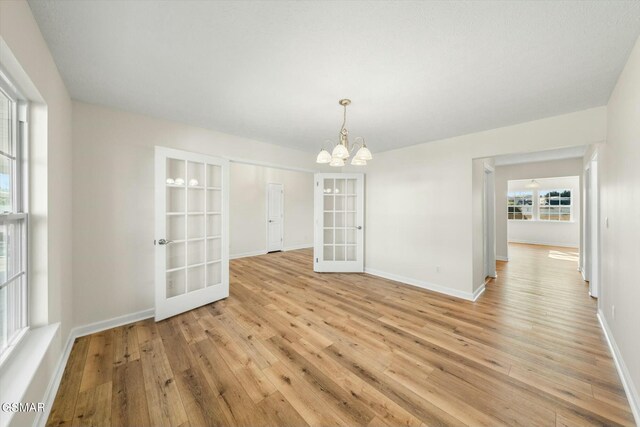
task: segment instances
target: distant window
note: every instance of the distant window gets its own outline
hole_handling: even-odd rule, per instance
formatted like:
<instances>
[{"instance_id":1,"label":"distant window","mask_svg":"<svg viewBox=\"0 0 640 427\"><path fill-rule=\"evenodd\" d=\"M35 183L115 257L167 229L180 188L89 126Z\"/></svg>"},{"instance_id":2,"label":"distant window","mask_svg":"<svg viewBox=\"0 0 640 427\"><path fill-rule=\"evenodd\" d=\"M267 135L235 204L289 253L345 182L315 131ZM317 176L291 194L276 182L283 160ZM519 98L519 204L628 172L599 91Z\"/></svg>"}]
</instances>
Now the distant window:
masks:
<instances>
[{"instance_id":1,"label":"distant window","mask_svg":"<svg viewBox=\"0 0 640 427\"><path fill-rule=\"evenodd\" d=\"M539 219L545 221L571 221L572 209L572 199L571 190L567 189L556 189L552 190L543 190L539 191Z\"/></svg>"},{"instance_id":2,"label":"distant window","mask_svg":"<svg viewBox=\"0 0 640 427\"><path fill-rule=\"evenodd\" d=\"M529 191L521 191L517 192L509 192L507 200L508 202L508 219L513 220L531 220L533 217L533 192Z\"/></svg>"}]
</instances>

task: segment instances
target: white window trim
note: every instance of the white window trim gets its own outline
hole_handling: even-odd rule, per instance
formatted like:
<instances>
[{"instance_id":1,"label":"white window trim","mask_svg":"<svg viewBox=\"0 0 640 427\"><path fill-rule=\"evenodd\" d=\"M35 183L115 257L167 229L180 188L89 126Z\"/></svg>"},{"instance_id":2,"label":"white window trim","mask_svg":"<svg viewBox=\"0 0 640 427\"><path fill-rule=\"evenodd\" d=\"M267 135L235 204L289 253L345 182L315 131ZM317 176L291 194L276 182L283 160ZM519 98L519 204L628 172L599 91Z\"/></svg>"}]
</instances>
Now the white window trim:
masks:
<instances>
[{"instance_id":1,"label":"white window trim","mask_svg":"<svg viewBox=\"0 0 640 427\"><path fill-rule=\"evenodd\" d=\"M22 263L20 272L10 277L0 285L0 287L7 287L16 279L21 277L24 282L23 292L21 298L21 309L16 318L20 323L21 327L12 332L11 336L8 336L5 348L0 350L0 369L4 366L29 330L29 291L28 268L28 196L25 192L28 187L27 172L28 138L28 123L27 119L28 107L27 102L4 72L0 68L0 90L11 99L14 104L13 114L15 118L15 128L11 135L16 152L12 155L3 153L7 158L15 159L15 183L11 184L19 191L14 191L12 203L13 209L19 211L10 213L0 213L0 222L11 222L22 221L21 231L22 233L20 249L20 255Z\"/></svg>"},{"instance_id":2,"label":"white window trim","mask_svg":"<svg viewBox=\"0 0 640 427\"><path fill-rule=\"evenodd\" d=\"M573 189L569 188L555 188L551 189L546 189L542 190L538 189L536 192L538 196L534 202L537 206L537 221L548 223L570 223L574 222L574 193ZM569 207L570 220L550 219L541 219L540 212L540 193L551 192L552 191L569 191L571 195L569 196L570 201L570 205L557 205L557 207ZM554 206L550 205L547 207L556 207Z\"/></svg>"},{"instance_id":3,"label":"white window trim","mask_svg":"<svg viewBox=\"0 0 640 427\"><path fill-rule=\"evenodd\" d=\"M507 222L529 223L533 222L552 223L557 223L566 224L575 222L574 213L574 199L575 197L573 188L555 188L551 189L544 189L518 190L508 191L507 196ZM571 193L569 205L558 205L558 207L570 207L570 220L541 219L540 214L540 194L548 191L570 191ZM519 192L531 192L533 195L532 214L532 218L528 220L524 219L508 219L508 207L510 206L508 203L510 197L509 194Z\"/></svg>"},{"instance_id":4,"label":"white window trim","mask_svg":"<svg viewBox=\"0 0 640 427\"><path fill-rule=\"evenodd\" d=\"M521 222L530 222L535 220L535 199L536 193L532 190L515 190L513 191L508 191L507 196L507 217L508 221ZM521 218L523 219L510 219L508 210L512 205L509 205L509 199L513 197L509 195L514 193L531 193L532 203L531 205L521 205L524 207L531 207L531 218L527 219ZM514 207L518 207L518 205L513 205Z\"/></svg>"}]
</instances>

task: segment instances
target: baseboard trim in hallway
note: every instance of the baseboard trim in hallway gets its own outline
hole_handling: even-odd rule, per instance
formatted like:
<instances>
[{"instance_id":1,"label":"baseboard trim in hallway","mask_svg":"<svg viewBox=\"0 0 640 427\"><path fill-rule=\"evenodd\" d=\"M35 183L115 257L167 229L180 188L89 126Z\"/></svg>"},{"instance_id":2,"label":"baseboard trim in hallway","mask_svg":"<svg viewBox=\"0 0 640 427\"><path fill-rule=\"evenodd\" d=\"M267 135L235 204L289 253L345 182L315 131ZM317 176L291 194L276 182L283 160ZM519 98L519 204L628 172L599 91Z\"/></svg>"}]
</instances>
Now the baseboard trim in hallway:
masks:
<instances>
[{"instance_id":1,"label":"baseboard trim in hallway","mask_svg":"<svg viewBox=\"0 0 640 427\"><path fill-rule=\"evenodd\" d=\"M615 365L624 388L633 414L637 425L640 426L640 397L624 361L611 331L601 310L599 308L597 315L599 321L614 359Z\"/></svg>"}]
</instances>

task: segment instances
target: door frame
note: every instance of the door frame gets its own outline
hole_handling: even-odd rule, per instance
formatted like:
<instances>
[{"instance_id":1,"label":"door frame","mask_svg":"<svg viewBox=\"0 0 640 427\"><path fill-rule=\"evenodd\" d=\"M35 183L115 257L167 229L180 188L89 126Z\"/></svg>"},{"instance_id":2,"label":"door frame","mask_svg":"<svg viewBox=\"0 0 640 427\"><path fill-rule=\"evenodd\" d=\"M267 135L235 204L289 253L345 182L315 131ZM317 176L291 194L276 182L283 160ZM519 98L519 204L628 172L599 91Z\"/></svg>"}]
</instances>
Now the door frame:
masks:
<instances>
[{"instance_id":1,"label":"door frame","mask_svg":"<svg viewBox=\"0 0 640 427\"><path fill-rule=\"evenodd\" d=\"M590 172L590 160L584 165L584 175L583 208L583 235L584 239L583 244L583 253L584 251L582 269L583 279L589 283L590 278L590 272L592 260L591 257L591 240L590 223L591 219L590 208L591 179Z\"/></svg>"},{"instance_id":2,"label":"door frame","mask_svg":"<svg viewBox=\"0 0 640 427\"><path fill-rule=\"evenodd\" d=\"M266 253L279 251L277 250L270 251L269 242L269 187L272 185L279 185L282 191L281 194L281 206L282 210L281 223L281 231L280 235L281 239L280 251L284 251L284 223L285 219L284 198L284 184L272 182L268 182L266 185L265 213L266 235Z\"/></svg>"},{"instance_id":3,"label":"door frame","mask_svg":"<svg viewBox=\"0 0 640 427\"><path fill-rule=\"evenodd\" d=\"M484 278L488 277L497 278L496 265L496 248L495 225L495 170L491 165L484 164L483 177L483 242Z\"/></svg>"},{"instance_id":4,"label":"door frame","mask_svg":"<svg viewBox=\"0 0 640 427\"><path fill-rule=\"evenodd\" d=\"M584 279L589 282L589 294L591 297L598 298L601 292L600 257L600 241L601 233L600 226L598 157L598 153L595 152L585 166L584 176L585 178L585 204L584 223L585 237L584 241L585 249L583 271Z\"/></svg>"}]
</instances>

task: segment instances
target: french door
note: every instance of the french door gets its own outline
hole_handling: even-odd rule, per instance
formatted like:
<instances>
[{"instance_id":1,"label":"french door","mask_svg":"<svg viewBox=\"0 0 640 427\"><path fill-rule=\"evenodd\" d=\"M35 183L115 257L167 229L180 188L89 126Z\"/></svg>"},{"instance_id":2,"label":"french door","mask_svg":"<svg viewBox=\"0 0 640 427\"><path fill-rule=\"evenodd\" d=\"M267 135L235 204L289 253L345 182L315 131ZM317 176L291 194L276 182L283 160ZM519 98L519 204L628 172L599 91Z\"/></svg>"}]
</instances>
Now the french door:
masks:
<instances>
[{"instance_id":1,"label":"french door","mask_svg":"<svg viewBox=\"0 0 640 427\"><path fill-rule=\"evenodd\" d=\"M157 321L227 297L229 293L228 254L228 161L220 158L156 146L155 153L155 242L156 246L155 303L155 317Z\"/></svg>"},{"instance_id":2,"label":"french door","mask_svg":"<svg viewBox=\"0 0 640 427\"><path fill-rule=\"evenodd\" d=\"M326 174L315 174L315 197L314 272L364 272L364 174L358 173L348 173Z\"/></svg>"}]
</instances>

